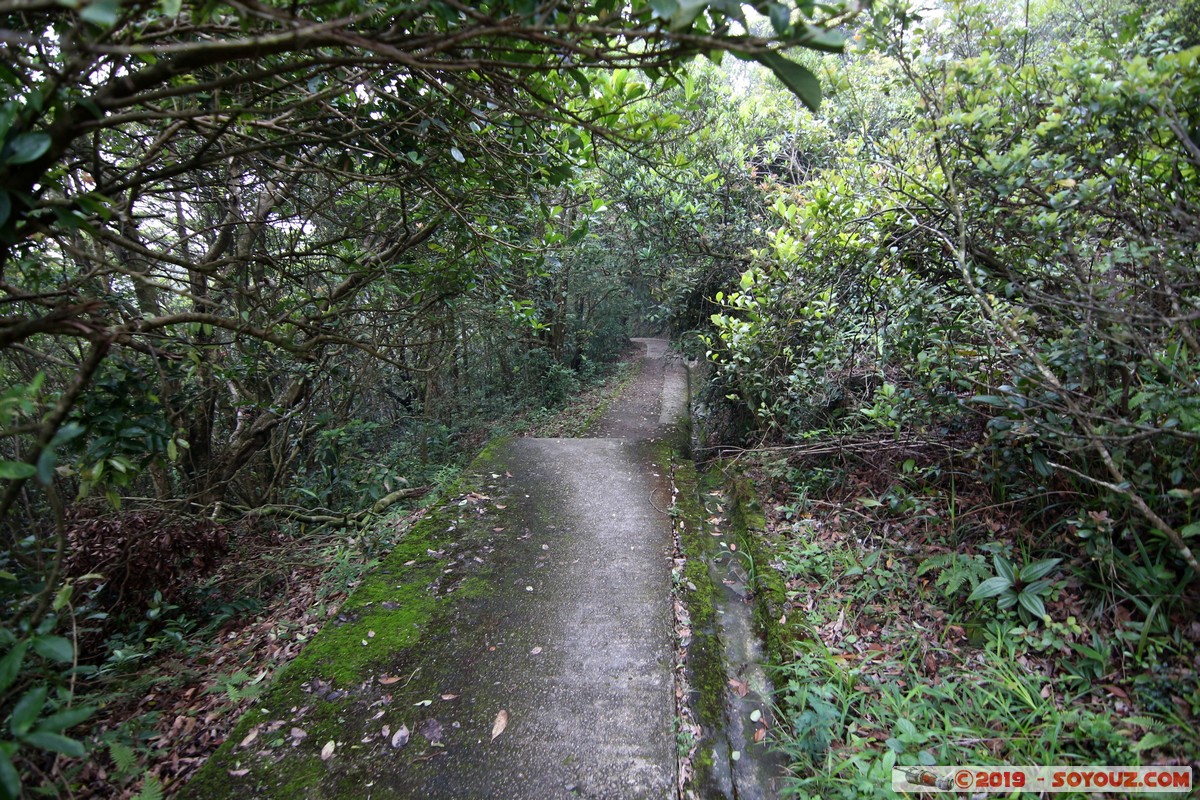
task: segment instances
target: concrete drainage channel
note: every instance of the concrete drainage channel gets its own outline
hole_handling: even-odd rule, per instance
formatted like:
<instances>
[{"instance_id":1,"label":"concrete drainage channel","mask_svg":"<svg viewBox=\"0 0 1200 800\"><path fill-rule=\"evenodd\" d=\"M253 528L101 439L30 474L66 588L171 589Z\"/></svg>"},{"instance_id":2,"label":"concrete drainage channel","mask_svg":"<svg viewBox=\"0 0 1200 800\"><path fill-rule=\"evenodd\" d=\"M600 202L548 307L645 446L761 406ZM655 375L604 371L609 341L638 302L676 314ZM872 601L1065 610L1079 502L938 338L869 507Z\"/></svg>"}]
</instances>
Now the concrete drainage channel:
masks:
<instances>
[{"instance_id":1,"label":"concrete drainage channel","mask_svg":"<svg viewBox=\"0 0 1200 800\"><path fill-rule=\"evenodd\" d=\"M679 678L682 687L680 789L682 799L767 800L777 797L788 765L784 756L772 749L773 687L765 668L766 657L759 631L781 615L782 586L772 586L772 572L760 572L755 565L768 561L762 548L763 521L746 486L727 487L719 470L700 475L688 455L695 437L677 443L674 472L676 557L677 623L686 665ZM692 370L679 369L683 379L690 381Z\"/></svg>"}]
</instances>

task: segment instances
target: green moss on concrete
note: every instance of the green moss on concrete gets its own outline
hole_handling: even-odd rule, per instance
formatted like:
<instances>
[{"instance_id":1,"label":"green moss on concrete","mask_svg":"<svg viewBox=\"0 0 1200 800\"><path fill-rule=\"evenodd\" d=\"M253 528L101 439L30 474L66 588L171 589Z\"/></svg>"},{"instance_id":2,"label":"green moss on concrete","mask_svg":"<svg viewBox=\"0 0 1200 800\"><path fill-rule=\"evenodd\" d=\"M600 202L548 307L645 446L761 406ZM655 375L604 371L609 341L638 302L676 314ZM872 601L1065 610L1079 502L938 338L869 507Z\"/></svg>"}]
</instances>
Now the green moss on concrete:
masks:
<instances>
[{"instance_id":1,"label":"green moss on concrete","mask_svg":"<svg viewBox=\"0 0 1200 800\"><path fill-rule=\"evenodd\" d=\"M785 656L790 654L791 639L786 624L779 622L785 617L787 605L786 585L782 575L770 565L777 561L775 542L771 538L752 483L746 476L736 475L727 482L731 501L728 516L731 531L746 559L751 575L751 589L754 597L753 616L755 631L761 639L770 664L780 664Z\"/></svg>"},{"instance_id":2,"label":"green moss on concrete","mask_svg":"<svg viewBox=\"0 0 1200 800\"><path fill-rule=\"evenodd\" d=\"M677 461L674 466L674 481L677 489L676 506L680 528L680 543L685 563L680 595L690 617L692 637L688 652L689 679L693 690L693 708L705 734L697 750L698 758L695 765L703 779L713 766L711 743L716 740L725 723L724 717L726 682L723 646L719 638L716 614L716 590L709 572L709 560L714 555L712 544L704 529L699 480L695 467L690 461Z\"/></svg>"},{"instance_id":3,"label":"green moss on concrete","mask_svg":"<svg viewBox=\"0 0 1200 800\"><path fill-rule=\"evenodd\" d=\"M313 680L366 700L381 692L377 677L398 674L397 666L427 638L441 634L453 603L484 595L490 588L482 575L464 575L449 594L438 594L431 589L442 577L455 548L468 544L491 520L462 525L463 510L452 503L441 503L411 529L377 569L373 570L299 656L278 674L266 695L238 721L222 746L177 796L184 800L219 797L333 798L336 791L320 788L332 780L330 771L338 765L321 761L319 751L332 738L352 751L357 745L347 739L347 719L358 713L343 702L327 702L311 691ZM444 496L452 498L481 489L507 438L487 445ZM260 734L251 748L239 747L253 728L279 719L285 723L271 735ZM308 734L296 749L283 739L294 723ZM430 689L421 679L395 689L428 694Z\"/></svg>"},{"instance_id":4,"label":"green moss on concrete","mask_svg":"<svg viewBox=\"0 0 1200 800\"><path fill-rule=\"evenodd\" d=\"M643 362L639 359L637 368L630 368L623 364L621 368L624 373L619 380L608 394L605 400L597 405L582 422L575 433L576 436L586 436L607 412L612 405L618 400L641 373Z\"/></svg>"}]
</instances>

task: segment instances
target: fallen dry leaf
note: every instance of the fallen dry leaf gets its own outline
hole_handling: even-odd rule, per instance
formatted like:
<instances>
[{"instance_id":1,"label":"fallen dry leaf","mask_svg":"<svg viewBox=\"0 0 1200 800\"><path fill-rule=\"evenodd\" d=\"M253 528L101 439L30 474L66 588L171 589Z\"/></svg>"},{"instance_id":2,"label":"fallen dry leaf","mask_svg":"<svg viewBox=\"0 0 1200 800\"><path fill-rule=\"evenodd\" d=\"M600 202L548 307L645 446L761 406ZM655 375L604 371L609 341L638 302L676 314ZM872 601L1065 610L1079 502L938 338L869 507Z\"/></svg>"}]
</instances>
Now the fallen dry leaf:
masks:
<instances>
[{"instance_id":1,"label":"fallen dry leaf","mask_svg":"<svg viewBox=\"0 0 1200 800\"><path fill-rule=\"evenodd\" d=\"M1102 688L1107 690L1112 694L1123 699L1128 700L1128 694L1120 687L1113 684L1101 684Z\"/></svg>"},{"instance_id":2,"label":"fallen dry leaf","mask_svg":"<svg viewBox=\"0 0 1200 800\"><path fill-rule=\"evenodd\" d=\"M406 725L402 725L391 738L391 746L395 749L399 749L408 743L410 736L410 732Z\"/></svg>"},{"instance_id":3,"label":"fallen dry leaf","mask_svg":"<svg viewBox=\"0 0 1200 800\"><path fill-rule=\"evenodd\" d=\"M249 769L243 768L244 769L228 770L228 775L235 777L240 777L244 776L249 773Z\"/></svg>"},{"instance_id":4,"label":"fallen dry leaf","mask_svg":"<svg viewBox=\"0 0 1200 800\"><path fill-rule=\"evenodd\" d=\"M379 678L379 683L386 685L391 685L396 683L402 679L397 676L383 676Z\"/></svg>"},{"instance_id":5,"label":"fallen dry leaf","mask_svg":"<svg viewBox=\"0 0 1200 800\"><path fill-rule=\"evenodd\" d=\"M299 740L307 737L307 733L304 730L297 727L293 727L290 732L290 738Z\"/></svg>"},{"instance_id":6,"label":"fallen dry leaf","mask_svg":"<svg viewBox=\"0 0 1200 800\"><path fill-rule=\"evenodd\" d=\"M456 694L443 694L439 696L443 699L441 700L448 701L456 699L460 696Z\"/></svg>"},{"instance_id":7,"label":"fallen dry leaf","mask_svg":"<svg viewBox=\"0 0 1200 800\"><path fill-rule=\"evenodd\" d=\"M729 679L727 683L731 686L739 698L744 698L749 691L748 682L746 681L735 679Z\"/></svg>"},{"instance_id":8,"label":"fallen dry leaf","mask_svg":"<svg viewBox=\"0 0 1200 800\"><path fill-rule=\"evenodd\" d=\"M507 504L500 504L498 503L493 506L497 509L502 510L507 508Z\"/></svg>"},{"instance_id":9,"label":"fallen dry leaf","mask_svg":"<svg viewBox=\"0 0 1200 800\"><path fill-rule=\"evenodd\" d=\"M247 747L254 742L258 735L258 728L256 727L251 730L243 739L240 743L240 747Z\"/></svg>"},{"instance_id":10,"label":"fallen dry leaf","mask_svg":"<svg viewBox=\"0 0 1200 800\"><path fill-rule=\"evenodd\" d=\"M507 711L502 709L499 712L496 717L493 725L491 739L493 740L503 733L508 723L509 716Z\"/></svg>"},{"instance_id":11,"label":"fallen dry leaf","mask_svg":"<svg viewBox=\"0 0 1200 800\"><path fill-rule=\"evenodd\" d=\"M320 756L323 761L328 761L333 756L336 745L334 740L329 740L323 747L321 751Z\"/></svg>"},{"instance_id":12,"label":"fallen dry leaf","mask_svg":"<svg viewBox=\"0 0 1200 800\"><path fill-rule=\"evenodd\" d=\"M533 648L530 652L533 655L537 655L541 653L543 649L542 647L538 646Z\"/></svg>"},{"instance_id":13,"label":"fallen dry leaf","mask_svg":"<svg viewBox=\"0 0 1200 800\"><path fill-rule=\"evenodd\" d=\"M761 743L765 738L767 732L765 728L760 727L755 731L753 739L755 743Z\"/></svg>"}]
</instances>

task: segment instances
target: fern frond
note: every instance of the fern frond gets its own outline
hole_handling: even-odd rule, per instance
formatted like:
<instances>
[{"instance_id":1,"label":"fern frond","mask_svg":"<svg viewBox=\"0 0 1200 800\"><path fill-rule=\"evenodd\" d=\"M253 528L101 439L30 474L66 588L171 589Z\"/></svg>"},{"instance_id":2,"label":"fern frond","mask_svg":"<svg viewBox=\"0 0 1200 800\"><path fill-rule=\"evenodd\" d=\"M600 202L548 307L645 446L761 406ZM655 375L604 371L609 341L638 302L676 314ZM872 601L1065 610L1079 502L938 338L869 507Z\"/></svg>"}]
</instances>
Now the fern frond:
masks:
<instances>
[{"instance_id":1,"label":"fern frond","mask_svg":"<svg viewBox=\"0 0 1200 800\"><path fill-rule=\"evenodd\" d=\"M162 786L158 779L152 775L148 775L143 785L142 789L132 800L163 800L164 796L164 791Z\"/></svg>"},{"instance_id":2,"label":"fern frond","mask_svg":"<svg viewBox=\"0 0 1200 800\"><path fill-rule=\"evenodd\" d=\"M1121 720L1121 724L1145 729L1150 732L1157 733L1161 733L1167 729L1166 723L1161 719L1149 716L1141 715L1136 715L1125 718Z\"/></svg>"},{"instance_id":3,"label":"fern frond","mask_svg":"<svg viewBox=\"0 0 1200 800\"><path fill-rule=\"evenodd\" d=\"M128 746L119 742L110 742L108 746L109 752L119 773L127 774L137 771L140 767L136 752Z\"/></svg>"},{"instance_id":4,"label":"fern frond","mask_svg":"<svg viewBox=\"0 0 1200 800\"><path fill-rule=\"evenodd\" d=\"M973 589L984 579L991 574L991 568L981 556L956 553L947 553L937 555L925 560L916 571L919 576L936 569L941 571L936 582L944 591L947 596L955 595L965 587Z\"/></svg>"},{"instance_id":5,"label":"fern frond","mask_svg":"<svg viewBox=\"0 0 1200 800\"><path fill-rule=\"evenodd\" d=\"M917 570L916 574L920 576L935 569L943 569L953 564L960 554L951 552L935 555L923 560Z\"/></svg>"}]
</instances>

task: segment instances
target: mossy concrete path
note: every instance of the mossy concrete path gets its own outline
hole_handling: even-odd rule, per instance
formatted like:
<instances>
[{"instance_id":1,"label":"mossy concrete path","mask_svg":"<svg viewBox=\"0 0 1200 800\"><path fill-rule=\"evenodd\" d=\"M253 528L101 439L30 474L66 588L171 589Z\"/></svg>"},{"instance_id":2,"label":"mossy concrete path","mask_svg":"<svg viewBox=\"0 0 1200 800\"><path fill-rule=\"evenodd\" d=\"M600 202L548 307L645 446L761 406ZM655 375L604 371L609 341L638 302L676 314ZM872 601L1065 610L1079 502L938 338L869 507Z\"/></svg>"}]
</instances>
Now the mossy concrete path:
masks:
<instances>
[{"instance_id":1,"label":"mossy concrete path","mask_svg":"<svg viewBox=\"0 0 1200 800\"><path fill-rule=\"evenodd\" d=\"M593 439L510 439L477 460L455 498L443 504L412 532L280 679L261 706L247 713L225 745L185 791L184 797L393 798L599 798L623 800L675 797L677 775L673 658L671 485L665 436L686 409L686 375L682 364L665 359L666 341L650 339L639 375L593 427Z\"/></svg>"}]
</instances>

